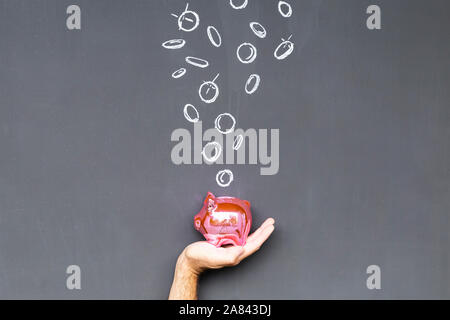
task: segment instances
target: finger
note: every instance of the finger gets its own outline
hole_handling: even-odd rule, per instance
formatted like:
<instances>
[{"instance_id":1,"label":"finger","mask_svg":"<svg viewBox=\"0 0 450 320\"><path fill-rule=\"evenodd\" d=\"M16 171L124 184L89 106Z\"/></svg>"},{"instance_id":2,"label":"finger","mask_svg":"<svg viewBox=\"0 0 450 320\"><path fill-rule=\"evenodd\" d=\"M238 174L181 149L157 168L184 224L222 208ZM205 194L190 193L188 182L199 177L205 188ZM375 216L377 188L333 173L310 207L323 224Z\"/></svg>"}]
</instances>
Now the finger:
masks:
<instances>
[{"instance_id":1,"label":"finger","mask_svg":"<svg viewBox=\"0 0 450 320\"><path fill-rule=\"evenodd\" d=\"M251 242L255 240L254 239L258 238L259 236L264 230L265 229L271 225L263 225L261 226L247 238L247 242Z\"/></svg>"},{"instance_id":2,"label":"finger","mask_svg":"<svg viewBox=\"0 0 450 320\"><path fill-rule=\"evenodd\" d=\"M273 225L269 225L260 232L257 236L252 239L252 241L247 242L245 246L244 247L244 251L239 257L239 261L243 260L244 259L252 254L258 250L262 245L270 236L274 230L274 226Z\"/></svg>"},{"instance_id":3,"label":"finger","mask_svg":"<svg viewBox=\"0 0 450 320\"><path fill-rule=\"evenodd\" d=\"M261 226L262 227L268 226L269 225L273 225L275 222L274 218L270 217L271 218L267 218Z\"/></svg>"},{"instance_id":4,"label":"finger","mask_svg":"<svg viewBox=\"0 0 450 320\"><path fill-rule=\"evenodd\" d=\"M267 218L262 225L248 237L248 241L253 241L253 238L257 237L267 226L272 225L276 222L275 221L273 218Z\"/></svg>"},{"instance_id":5,"label":"finger","mask_svg":"<svg viewBox=\"0 0 450 320\"><path fill-rule=\"evenodd\" d=\"M274 225L275 222L274 218L270 218L272 217L268 218L267 218L261 226L262 227L264 228L269 225Z\"/></svg>"}]
</instances>

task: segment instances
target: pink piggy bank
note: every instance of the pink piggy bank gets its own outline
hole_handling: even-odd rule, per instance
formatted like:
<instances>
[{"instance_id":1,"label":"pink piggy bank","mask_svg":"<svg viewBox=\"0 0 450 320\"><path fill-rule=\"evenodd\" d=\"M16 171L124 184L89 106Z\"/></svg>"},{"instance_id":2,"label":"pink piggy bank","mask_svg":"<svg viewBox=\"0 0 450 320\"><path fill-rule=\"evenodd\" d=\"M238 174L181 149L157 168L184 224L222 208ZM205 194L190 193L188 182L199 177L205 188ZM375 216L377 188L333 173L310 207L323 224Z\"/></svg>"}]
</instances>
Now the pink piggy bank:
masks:
<instances>
[{"instance_id":1,"label":"pink piggy bank","mask_svg":"<svg viewBox=\"0 0 450 320\"><path fill-rule=\"evenodd\" d=\"M194 225L195 229L202 233L208 242L218 247L228 244L243 246L246 242L251 226L252 218L250 208L250 202L232 197L216 197L209 191L205 200L203 206L199 213L194 218Z\"/></svg>"}]
</instances>

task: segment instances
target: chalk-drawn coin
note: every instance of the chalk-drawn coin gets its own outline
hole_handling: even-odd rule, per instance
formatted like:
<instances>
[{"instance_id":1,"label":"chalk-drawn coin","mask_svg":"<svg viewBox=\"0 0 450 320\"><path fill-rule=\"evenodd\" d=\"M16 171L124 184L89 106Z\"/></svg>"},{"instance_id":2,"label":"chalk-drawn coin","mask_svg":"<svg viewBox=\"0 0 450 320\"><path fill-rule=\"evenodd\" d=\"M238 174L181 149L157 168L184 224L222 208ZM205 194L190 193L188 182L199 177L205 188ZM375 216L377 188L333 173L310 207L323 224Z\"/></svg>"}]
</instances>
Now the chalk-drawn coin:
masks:
<instances>
[{"instance_id":1,"label":"chalk-drawn coin","mask_svg":"<svg viewBox=\"0 0 450 320\"><path fill-rule=\"evenodd\" d=\"M239 149L243 142L243 136L240 134L236 136L234 140L233 147L234 150L238 150Z\"/></svg>"},{"instance_id":2,"label":"chalk-drawn coin","mask_svg":"<svg viewBox=\"0 0 450 320\"><path fill-rule=\"evenodd\" d=\"M260 76L257 74L251 74L247 80L245 86L245 92L248 94L252 94L258 89L260 82Z\"/></svg>"},{"instance_id":3,"label":"chalk-drawn coin","mask_svg":"<svg viewBox=\"0 0 450 320\"><path fill-rule=\"evenodd\" d=\"M173 40L164 41L166 42L162 43L162 46L167 49L177 49L181 48L185 45L186 41L183 39L171 39Z\"/></svg>"},{"instance_id":4,"label":"chalk-drawn coin","mask_svg":"<svg viewBox=\"0 0 450 320\"><path fill-rule=\"evenodd\" d=\"M186 72L186 69L185 68L181 68L177 70L172 73L172 77L175 78L179 78L183 76Z\"/></svg>"},{"instance_id":5,"label":"chalk-drawn coin","mask_svg":"<svg viewBox=\"0 0 450 320\"><path fill-rule=\"evenodd\" d=\"M204 146L202 151L202 155L205 161L209 164L214 163L220 156L222 151L222 147L221 144L215 141L213 141L208 143Z\"/></svg>"},{"instance_id":6,"label":"chalk-drawn coin","mask_svg":"<svg viewBox=\"0 0 450 320\"><path fill-rule=\"evenodd\" d=\"M294 48L294 43L290 41L290 39L292 36L291 34L287 40L286 40L282 38L282 42L278 45L274 52L274 57L279 60L285 59L287 57L293 52Z\"/></svg>"},{"instance_id":7,"label":"chalk-drawn coin","mask_svg":"<svg viewBox=\"0 0 450 320\"><path fill-rule=\"evenodd\" d=\"M207 29L207 35L212 45L216 47L220 47L222 42L220 33L217 30L214 26L208 26Z\"/></svg>"},{"instance_id":8,"label":"chalk-drawn coin","mask_svg":"<svg viewBox=\"0 0 450 320\"><path fill-rule=\"evenodd\" d=\"M235 125L236 121L234 117L229 113L225 113L218 115L216 119L215 120L215 127L219 132L223 134L227 134L233 132L234 130ZM228 127L227 129L223 122L230 122L228 123Z\"/></svg>"},{"instance_id":9,"label":"chalk-drawn coin","mask_svg":"<svg viewBox=\"0 0 450 320\"><path fill-rule=\"evenodd\" d=\"M197 67L204 68L205 68L209 66L209 62L206 60L200 58L189 56L185 58L185 60L187 63Z\"/></svg>"},{"instance_id":10,"label":"chalk-drawn coin","mask_svg":"<svg viewBox=\"0 0 450 320\"><path fill-rule=\"evenodd\" d=\"M199 95L202 101L206 103L210 103L214 102L217 98L219 94L219 88L215 81L218 78L219 74L217 74L215 78L211 81L207 81L203 82L199 88Z\"/></svg>"},{"instance_id":11,"label":"chalk-drawn coin","mask_svg":"<svg viewBox=\"0 0 450 320\"><path fill-rule=\"evenodd\" d=\"M249 24L251 29L256 36L260 38L265 38L267 33L266 30L260 23L256 22L250 22L250 24Z\"/></svg>"},{"instance_id":12,"label":"chalk-drawn coin","mask_svg":"<svg viewBox=\"0 0 450 320\"><path fill-rule=\"evenodd\" d=\"M248 0L230 0L230 6L234 9L243 9L247 6L248 2Z\"/></svg>"},{"instance_id":13,"label":"chalk-drawn coin","mask_svg":"<svg viewBox=\"0 0 450 320\"><path fill-rule=\"evenodd\" d=\"M234 179L234 177L232 171L228 169L226 169L218 172L216 176L216 181L219 186L224 187L228 187Z\"/></svg>"},{"instance_id":14,"label":"chalk-drawn coin","mask_svg":"<svg viewBox=\"0 0 450 320\"><path fill-rule=\"evenodd\" d=\"M289 3L288 3L284 1L279 1L278 4L278 10L281 15L286 18L291 16L292 14L292 9Z\"/></svg>"},{"instance_id":15,"label":"chalk-drawn coin","mask_svg":"<svg viewBox=\"0 0 450 320\"><path fill-rule=\"evenodd\" d=\"M237 47L236 54L238 59L241 63L248 64L253 62L256 58L257 54L257 50L255 46L253 44L249 43L243 43Z\"/></svg>"},{"instance_id":16,"label":"chalk-drawn coin","mask_svg":"<svg viewBox=\"0 0 450 320\"><path fill-rule=\"evenodd\" d=\"M193 11L189 10L188 11L189 4L187 4L185 10L179 15L173 14L170 14L178 19L177 21L179 29L186 32L190 32L194 30L198 27L200 19L197 13Z\"/></svg>"},{"instance_id":17,"label":"chalk-drawn coin","mask_svg":"<svg viewBox=\"0 0 450 320\"><path fill-rule=\"evenodd\" d=\"M183 113L185 118L190 122L195 123L199 121L199 114L196 108L191 104L187 104L184 106ZM191 110L195 113L194 119L190 114L189 114Z\"/></svg>"}]
</instances>

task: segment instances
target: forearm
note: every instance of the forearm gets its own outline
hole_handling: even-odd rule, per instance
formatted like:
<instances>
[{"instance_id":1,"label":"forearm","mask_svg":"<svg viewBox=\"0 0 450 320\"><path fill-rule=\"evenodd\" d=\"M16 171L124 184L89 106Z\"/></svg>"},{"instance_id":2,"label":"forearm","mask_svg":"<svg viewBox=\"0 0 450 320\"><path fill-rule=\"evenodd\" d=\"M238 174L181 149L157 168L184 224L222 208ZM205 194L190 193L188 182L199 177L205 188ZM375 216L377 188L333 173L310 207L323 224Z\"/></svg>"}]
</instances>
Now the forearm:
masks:
<instances>
[{"instance_id":1,"label":"forearm","mask_svg":"<svg viewBox=\"0 0 450 320\"><path fill-rule=\"evenodd\" d=\"M197 286L199 274L195 272L189 267L183 254L181 254L177 262L174 274L174 277L171 289L169 295L169 300L197 300Z\"/></svg>"}]
</instances>

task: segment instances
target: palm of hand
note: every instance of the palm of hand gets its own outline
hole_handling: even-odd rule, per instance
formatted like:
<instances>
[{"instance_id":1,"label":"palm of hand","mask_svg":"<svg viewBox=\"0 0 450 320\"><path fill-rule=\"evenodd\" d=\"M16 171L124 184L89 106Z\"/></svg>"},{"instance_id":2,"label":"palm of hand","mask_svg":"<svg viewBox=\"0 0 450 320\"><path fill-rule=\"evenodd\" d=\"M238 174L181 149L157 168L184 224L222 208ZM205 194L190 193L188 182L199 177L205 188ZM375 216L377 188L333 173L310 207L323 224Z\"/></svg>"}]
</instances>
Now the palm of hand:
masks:
<instances>
[{"instance_id":1,"label":"palm of hand","mask_svg":"<svg viewBox=\"0 0 450 320\"><path fill-rule=\"evenodd\" d=\"M184 254L189 265L196 272L200 272L205 269L216 269L228 266L233 266L238 264L244 259L257 251L270 236L274 229L274 219L269 218L252 234L248 238L246 244L243 246L216 247L206 241L201 241L193 243L186 248Z\"/></svg>"}]
</instances>

